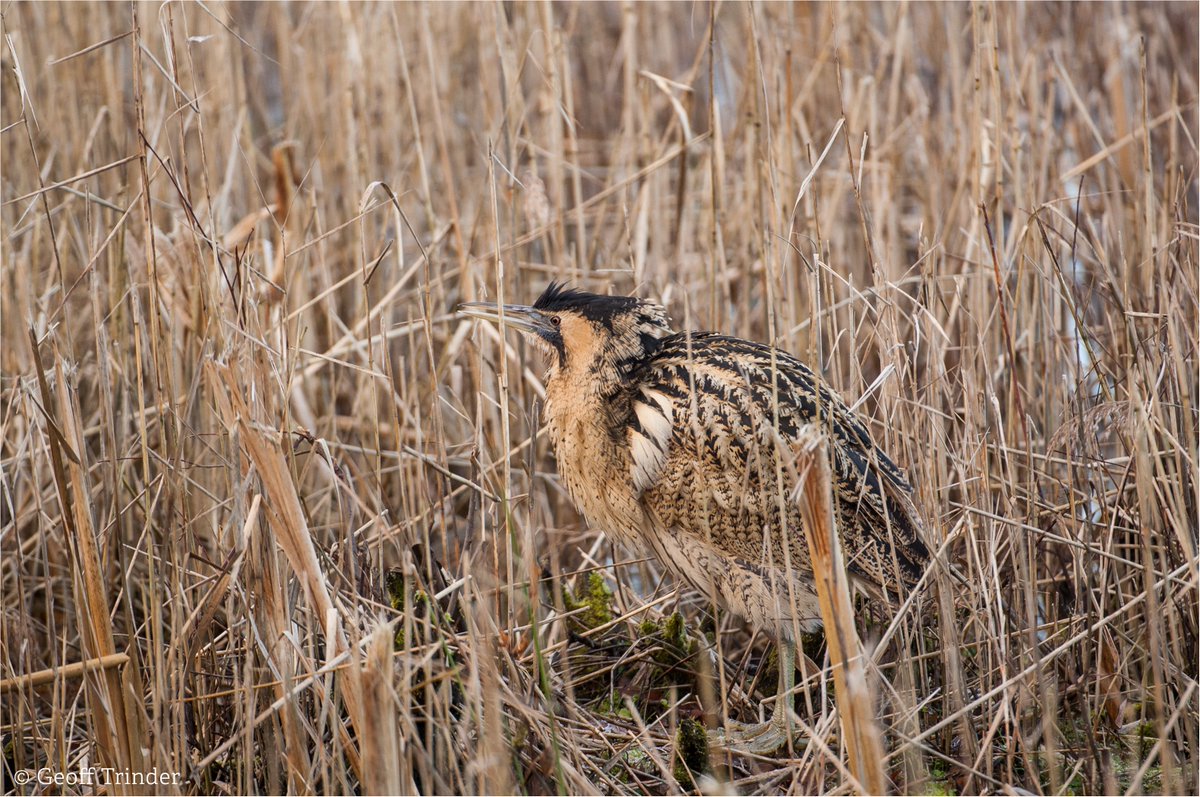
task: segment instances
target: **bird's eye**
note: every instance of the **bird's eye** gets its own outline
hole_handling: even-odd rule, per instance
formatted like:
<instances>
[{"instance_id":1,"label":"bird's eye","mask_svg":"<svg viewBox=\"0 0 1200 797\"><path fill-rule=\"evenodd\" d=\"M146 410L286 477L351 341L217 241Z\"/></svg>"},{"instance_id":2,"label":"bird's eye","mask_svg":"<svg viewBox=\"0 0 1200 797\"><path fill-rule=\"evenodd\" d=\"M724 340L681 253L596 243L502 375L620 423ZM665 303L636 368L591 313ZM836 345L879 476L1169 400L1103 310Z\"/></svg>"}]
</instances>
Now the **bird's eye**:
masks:
<instances>
[{"instance_id":1,"label":"bird's eye","mask_svg":"<svg viewBox=\"0 0 1200 797\"><path fill-rule=\"evenodd\" d=\"M550 323L556 328L561 326L561 321L560 317L556 316L550 316Z\"/></svg>"}]
</instances>

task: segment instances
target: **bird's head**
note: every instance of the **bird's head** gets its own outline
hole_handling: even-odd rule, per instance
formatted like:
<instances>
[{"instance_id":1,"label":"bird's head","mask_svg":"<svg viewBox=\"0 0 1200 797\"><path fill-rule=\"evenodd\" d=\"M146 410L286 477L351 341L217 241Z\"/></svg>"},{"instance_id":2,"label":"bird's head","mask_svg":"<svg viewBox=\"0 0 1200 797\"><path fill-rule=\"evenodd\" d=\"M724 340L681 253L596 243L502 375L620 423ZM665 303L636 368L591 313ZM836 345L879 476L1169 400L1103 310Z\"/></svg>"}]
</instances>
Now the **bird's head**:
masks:
<instances>
[{"instance_id":1,"label":"bird's head","mask_svg":"<svg viewBox=\"0 0 1200 797\"><path fill-rule=\"evenodd\" d=\"M599 393L620 385L625 376L656 349L661 338L672 333L665 312L661 306L633 297L597 295L552 282L532 306L485 303L467 303L459 306L459 314L500 322L503 309L503 324L518 329L550 358L550 378L570 372L579 374L590 373Z\"/></svg>"}]
</instances>

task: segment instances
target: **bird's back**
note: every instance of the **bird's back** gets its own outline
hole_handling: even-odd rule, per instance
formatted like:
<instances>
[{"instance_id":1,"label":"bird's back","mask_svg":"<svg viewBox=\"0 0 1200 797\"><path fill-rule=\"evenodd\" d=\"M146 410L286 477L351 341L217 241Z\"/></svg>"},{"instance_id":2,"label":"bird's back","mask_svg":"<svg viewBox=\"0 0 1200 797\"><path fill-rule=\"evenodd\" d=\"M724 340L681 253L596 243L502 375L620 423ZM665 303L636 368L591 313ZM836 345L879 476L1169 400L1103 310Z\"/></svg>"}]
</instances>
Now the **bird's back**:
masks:
<instances>
[{"instance_id":1,"label":"bird's back","mask_svg":"<svg viewBox=\"0 0 1200 797\"><path fill-rule=\"evenodd\" d=\"M896 594L919 578L929 558L908 484L900 470L872 440L865 426L838 395L804 364L787 354L758 343L711 333L680 333L663 339L655 352L630 375L628 435L634 486L644 507L676 550L663 550L653 538L647 541L665 558L686 560L672 565L699 586L689 548L725 558L715 564L717 578L730 569L745 570L748 581L762 581L752 589L770 588L779 572L795 572L804 582L812 569L794 494L795 474L788 466L788 448L804 424L816 424L829 435L835 506L844 559L853 578L871 592Z\"/></svg>"}]
</instances>

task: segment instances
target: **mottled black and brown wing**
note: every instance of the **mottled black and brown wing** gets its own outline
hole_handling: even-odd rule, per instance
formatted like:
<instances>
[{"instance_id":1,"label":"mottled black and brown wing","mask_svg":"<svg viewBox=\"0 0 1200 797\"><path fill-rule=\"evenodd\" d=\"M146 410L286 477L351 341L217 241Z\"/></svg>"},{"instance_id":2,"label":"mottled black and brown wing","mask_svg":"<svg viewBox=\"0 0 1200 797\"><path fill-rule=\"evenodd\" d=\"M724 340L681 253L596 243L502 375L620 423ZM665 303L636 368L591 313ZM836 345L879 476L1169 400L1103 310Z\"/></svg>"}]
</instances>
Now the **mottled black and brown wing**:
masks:
<instances>
[{"instance_id":1,"label":"mottled black and brown wing","mask_svg":"<svg viewBox=\"0 0 1200 797\"><path fill-rule=\"evenodd\" d=\"M828 430L840 537L849 570L859 581L895 592L900 583L909 585L919 578L929 557L921 536L920 521L910 498L911 490L899 468L872 441L863 423L819 377L792 356L757 343L719 335L681 333L662 340L654 356L632 375L628 436L634 485L646 504L664 522L754 565L793 566L808 572L808 555L795 502L788 499L794 486L779 456L778 441L792 442L803 425L815 423Z\"/></svg>"},{"instance_id":2,"label":"mottled black and brown wing","mask_svg":"<svg viewBox=\"0 0 1200 797\"><path fill-rule=\"evenodd\" d=\"M848 568L868 590L877 586L895 594L897 581L909 588L920 578L930 559L929 550L924 542L921 521L908 491L886 478L880 478L879 472L869 459L853 449L834 447L832 451L835 511L838 515L843 553Z\"/></svg>"}]
</instances>

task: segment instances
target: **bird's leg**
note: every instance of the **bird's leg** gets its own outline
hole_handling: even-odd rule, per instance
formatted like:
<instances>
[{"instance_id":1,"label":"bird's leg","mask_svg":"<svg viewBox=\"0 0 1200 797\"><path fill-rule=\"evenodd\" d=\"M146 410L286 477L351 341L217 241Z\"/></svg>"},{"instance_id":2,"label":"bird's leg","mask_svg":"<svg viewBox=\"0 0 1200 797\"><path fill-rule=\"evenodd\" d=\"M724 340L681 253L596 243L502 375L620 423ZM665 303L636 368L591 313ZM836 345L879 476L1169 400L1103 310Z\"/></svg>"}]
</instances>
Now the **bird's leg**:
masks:
<instances>
[{"instance_id":1,"label":"bird's leg","mask_svg":"<svg viewBox=\"0 0 1200 797\"><path fill-rule=\"evenodd\" d=\"M763 723L745 724L728 719L724 728L709 733L710 743L717 747L742 752L761 754L773 753L785 746L791 737L790 706L794 684L796 653L795 642L782 637L779 642L778 661L779 676L777 696L770 719Z\"/></svg>"}]
</instances>

